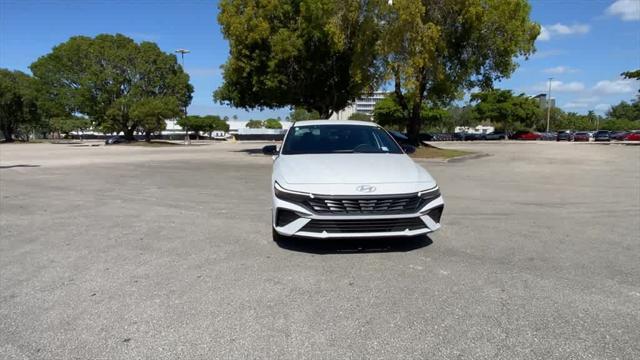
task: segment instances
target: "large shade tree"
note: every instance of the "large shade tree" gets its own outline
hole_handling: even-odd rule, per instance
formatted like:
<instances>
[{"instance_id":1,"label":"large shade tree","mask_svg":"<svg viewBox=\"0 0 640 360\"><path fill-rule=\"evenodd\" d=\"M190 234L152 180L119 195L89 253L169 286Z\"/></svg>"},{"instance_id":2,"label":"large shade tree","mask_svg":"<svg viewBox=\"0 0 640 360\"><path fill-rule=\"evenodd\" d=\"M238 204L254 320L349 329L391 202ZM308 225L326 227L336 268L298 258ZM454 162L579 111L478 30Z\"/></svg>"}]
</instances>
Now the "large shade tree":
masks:
<instances>
[{"instance_id":1,"label":"large shade tree","mask_svg":"<svg viewBox=\"0 0 640 360\"><path fill-rule=\"evenodd\" d=\"M471 99L477 103L474 108L478 120L487 120L494 124L499 125L506 133L517 128L528 129L533 129L541 117L541 111L538 103L534 100L523 94L514 96L511 90L494 89L472 94Z\"/></svg>"},{"instance_id":2,"label":"large shade tree","mask_svg":"<svg viewBox=\"0 0 640 360\"><path fill-rule=\"evenodd\" d=\"M41 123L41 115L39 110L37 94L34 81L29 75L19 71L12 71L5 69L0 69L0 127L6 142L12 142L16 136L21 136L24 140L28 140L30 135Z\"/></svg>"},{"instance_id":3,"label":"large shade tree","mask_svg":"<svg viewBox=\"0 0 640 360\"><path fill-rule=\"evenodd\" d=\"M525 0L394 0L384 7L381 37L378 48L388 78L392 80L398 104L408 112L407 131L410 139L416 143L422 123L421 113L422 104L426 102L432 106L444 105L459 96L463 90L474 88L490 89L495 81L510 76L516 67L515 57L529 55L535 50L534 43L540 31L540 26L530 21L530 4Z\"/></svg>"},{"instance_id":4,"label":"large shade tree","mask_svg":"<svg viewBox=\"0 0 640 360\"><path fill-rule=\"evenodd\" d=\"M224 82L214 93L215 100L240 108L272 108L296 106L318 113L321 118L327 118L334 112L342 109L357 96L377 83L376 77L380 75L375 46L379 32L377 13L381 0L222 0L219 5L218 21L221 25L223 34L229 42L230 55L223 67Z\"/></svg>"},{"instance_id":5,"label":"large shade tree","mask_svg":"<svg viewBox=\"0 0 640 360\"><path fill-rule=\"evenodd\" d=\"M173 97L180 107L185 108L191 101L193 88L189 83L189 78L177 61L175 55L162 52L155 43L147 42L138 43L121 34L111 35L103 34L95 37L77 36L53 48L52 52L40 58L30 66L31 71L40 84L48 107L55 109L59 112L87 114L100 128L108 128L123 132L127 138L132 139L135 131L140 128L149 116L133 116L132 111L143 100Z\"/></svg>"}]
</instances>

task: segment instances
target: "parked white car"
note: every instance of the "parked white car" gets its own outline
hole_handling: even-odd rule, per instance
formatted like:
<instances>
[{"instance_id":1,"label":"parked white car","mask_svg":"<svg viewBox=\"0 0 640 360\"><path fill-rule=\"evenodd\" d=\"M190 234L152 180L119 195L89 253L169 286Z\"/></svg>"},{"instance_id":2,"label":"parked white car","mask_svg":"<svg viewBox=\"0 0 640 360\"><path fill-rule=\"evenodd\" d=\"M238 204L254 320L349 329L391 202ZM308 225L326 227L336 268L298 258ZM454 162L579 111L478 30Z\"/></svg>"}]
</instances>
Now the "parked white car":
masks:
<instances>
[{"instance_id":1,"label":"parked white car","mask_svg":"<svg viewBox=\"0 0 640 360\"><path fill-rule=\"evenodd\" d=\"M289 129L279 152L275 145L265 146L262 152L274 155L272 182L273 215L273 237L276 242L285 237L334 238L400 236L413 236L427 233L439 229L444 203L436 182L426 170L414 162L405 152L416 150L408 147L404 149L382 128L372 122L319 120L297 122Z\"/></svg>"}]
</instances>

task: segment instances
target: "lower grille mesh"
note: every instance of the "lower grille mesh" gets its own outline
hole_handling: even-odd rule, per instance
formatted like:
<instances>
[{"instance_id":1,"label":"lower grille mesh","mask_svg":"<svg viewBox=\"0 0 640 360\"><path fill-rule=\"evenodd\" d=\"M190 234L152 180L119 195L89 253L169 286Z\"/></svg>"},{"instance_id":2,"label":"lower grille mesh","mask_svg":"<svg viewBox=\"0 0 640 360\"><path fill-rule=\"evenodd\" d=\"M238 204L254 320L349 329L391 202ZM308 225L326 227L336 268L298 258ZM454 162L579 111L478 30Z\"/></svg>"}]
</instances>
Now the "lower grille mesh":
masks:
<instances>
[{"instance_id":1,"label":"lower grille mesh","mask_svg":"<svg viewBox=\"0 0 640 360\"><path fill-rule=\"evenodd\" d=\"M407 229L412 230L427 228L424 223L418 216L413 218L377 219L345 220L324 220L312 219L299 231L320 233L324 231L328 233L353 233L376 232L392 232L403 231Z\"/></svg>"}]
</instances>

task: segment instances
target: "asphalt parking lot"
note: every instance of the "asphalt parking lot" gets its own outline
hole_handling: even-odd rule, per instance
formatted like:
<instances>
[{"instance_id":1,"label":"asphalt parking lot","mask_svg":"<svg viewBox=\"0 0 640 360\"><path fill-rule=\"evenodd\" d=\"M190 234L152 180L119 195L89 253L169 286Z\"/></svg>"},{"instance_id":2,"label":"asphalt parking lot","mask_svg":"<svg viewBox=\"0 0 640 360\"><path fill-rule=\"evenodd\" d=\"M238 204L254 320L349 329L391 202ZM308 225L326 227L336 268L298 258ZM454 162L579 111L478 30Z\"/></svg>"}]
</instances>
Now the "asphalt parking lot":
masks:
<instances>
[{"instance_id":1,"label":"asphalt parking lot","mask_svg":"<svg viewBox=\"0 0 640 360\"><path fill-rule=\"evenodd\" d=\"M446 200L442 230L424 238L349 242L301 241L277 245L271 241L269 183L271 158L251 154L258 144L219 144L204 146L158 148L51 145L0 145L0 359L209 359L213 358L292 359L419 359L640 359L640 146L540 143L453 143L440 146L475 150L490 156L458 162L422 161L438 181Z\"/></svg>"}]
</instances>

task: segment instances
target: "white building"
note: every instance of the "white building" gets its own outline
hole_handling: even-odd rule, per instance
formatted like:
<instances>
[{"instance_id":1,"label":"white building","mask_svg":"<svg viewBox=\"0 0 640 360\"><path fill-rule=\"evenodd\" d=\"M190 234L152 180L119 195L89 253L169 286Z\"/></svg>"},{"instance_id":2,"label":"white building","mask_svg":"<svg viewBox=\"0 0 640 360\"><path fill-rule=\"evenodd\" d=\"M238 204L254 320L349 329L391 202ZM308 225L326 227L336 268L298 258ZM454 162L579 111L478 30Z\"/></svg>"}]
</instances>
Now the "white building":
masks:
<instances>
[{"instance_id":1,"label":"white building","mask_svg":"<svg viewBox=\"0 0 640 360\"><path fill-rule=\"evenodd\" d=\"M348 120L352 114L357 112L366 114L372 116L374 108L376 104L387 96L387 92L380 91L376 91L371 94L367 94L363 95L350 104L342 110L335 113L328 119L333 120Z\"/></svg>"},{"instance_id":2,"label":"white building","mask_svg":"<svg viewBox=\"0 0 640 360\"><path fill-rule=\"evenodd\" d=\"M454 132L457 133L478 134L486 134L493 133L495 130L494 126L478 125L474 127L467 127L461 126L455 127Z\"/></svg>"}]
</instances>

